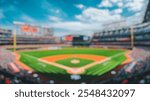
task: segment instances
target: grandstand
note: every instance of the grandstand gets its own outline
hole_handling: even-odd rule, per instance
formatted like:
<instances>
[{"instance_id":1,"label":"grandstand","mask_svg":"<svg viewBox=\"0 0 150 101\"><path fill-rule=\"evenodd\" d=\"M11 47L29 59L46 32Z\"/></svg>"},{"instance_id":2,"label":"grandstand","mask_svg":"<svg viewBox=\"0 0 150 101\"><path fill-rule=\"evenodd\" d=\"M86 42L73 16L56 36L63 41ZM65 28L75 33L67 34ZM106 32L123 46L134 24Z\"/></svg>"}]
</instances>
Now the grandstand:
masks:
<instances>
[{"instance_id":1,"label":"grandstand","mask_svg":"<svg viewBox=\"0 0 150 101\"><path fill-rule=\"evenodd\" d=\"M10 43L9 39L10 40L12 36L12 30L8 29L0 28L0 45L5 44L6 45Z\"/></svg>"},{"instance_id":2,"label":"grandstand","mask_svg":"<svg viewBox=\"0 0 150 101\"><path fill-rule=\"evenodd\" d=\"M116 28L112 30L108 29L107 31L106 29L104 30L99 32L95 32L93 36L92 43L92 45L98 45L112 47L113 47L130 48L142 46L150 46L150 3L149 1L145 14L144 18L142 22L142 23L130 26L123 27L119 28Z\"/></svg>"},{"instance_id":3,"label":"grandstand","mask_svg":"<svg viewBox=\"0 0 150 101\"><path fill-rule=\"evenodd\" d=\"M147 23L143 23L139 25L136 25L132 27L124 28L116 30L111 30L99 32L94 33L94 35L92 41L92 45L97 45L115 47L119 47L132 48L131 43L132 45L132 41L133 41L134 42L134 46L149 46L150 44L150 28L149 30L150 26L150 24L148 21ZM131 32L132 33L134 33L133 37L135 38L132 40L132 36Z\"/></svg>"},{"instance_id":4,"label":"grandstand","mask_svg":"<svg viewBox=\"0 0 150 101\"><path fill-rule=\"evenodd\" d=\"M119 48L125 48L132 49L132 53L130 55L133 59L133 61L121 67L121 69L119 70L117 75L107 80L101 80L103 81L98 80L94 82L97 83L122 83L126 84L129 83L133 83L137 84L138 83L142 84L146 83L150 83L150 61L149 63L150 59L150 2L149 0L148 5L145 14L145 15L142 22L138 24L130 26L121 27L121 29L119 26L115 28L112 30L109 29L98 32L95 32L93 36L91 45L94 46L104 47Z\"/></svg>"},{"instance_id":5,"label":"grandstand","mask_svg":"<svg viewBox=\"0 0 150 101\"><path fill-rule=\"evenodd\" d=\"M27 45L31 44L29 45L38 44L53 44L59 42L58 40L57 42L58 38L53 36L53 28L44 27L30 24L22 23L18 22L14 22L14 30L12 31L13 30L0 29L0 35L2 36L0 41L0 45L13 45L14 41L15 41L16 41L16 44L18 45L22 44L20 45ZM16 33L16 40L15 40L14 39L15 36L14 36Z\"/></svg>"},{"instance_id":6,"label":"grandstand","mask_svg":"<svg viewBox=\"0 0 150 101\"><path fill-rule=\"evenodd\" d=\"M0 36L1 38L10 37L12 36L12 30L8 29L6 29L0 28Z\"/></svg>"},{"instance_id":7,"label":"grandstand","mask_svg":"<svg viewBox=\"0 0 150 101\"><path fill-rule=\"evenodd\" d=\"M15 20L13 30L0 28L0 83L12 83L16 84L21 83L51 83L49 84L58 83L108 83L121 83L125 84L130 83L150 83L150 20L150 1L149 1L143 20L139 23L134 25L126 26L125 21L119 22L115 22L111 23L112 28L111 29L107 27L104 30L96 32L92 35L92 38L86 35L76 34L68 35L61 37L55 36L54 30L50 27L37 25L28 23L16 22ZM91 63L98 58L97 65ZM109 27L109 24L104 25ZM88 59L86 55L89 55ZM54 59L54 57L60 59Z\"/></svg>"}]
</instances>

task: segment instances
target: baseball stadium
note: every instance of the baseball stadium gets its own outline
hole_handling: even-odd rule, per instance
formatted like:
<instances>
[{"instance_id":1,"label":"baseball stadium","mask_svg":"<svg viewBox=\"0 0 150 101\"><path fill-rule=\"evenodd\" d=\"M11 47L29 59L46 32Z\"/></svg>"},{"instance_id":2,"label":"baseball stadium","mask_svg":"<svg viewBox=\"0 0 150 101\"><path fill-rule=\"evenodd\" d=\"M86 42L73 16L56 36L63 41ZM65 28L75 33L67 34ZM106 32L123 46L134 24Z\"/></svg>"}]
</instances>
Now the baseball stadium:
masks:
<instances>
[{"instance_id":1,"label":"baseball stadium","mask_svg":"<svg viewBox=\"0 0 150 101\"><path fill-rule=\"evenodd\" d=\"M69 27L73 27L77 30L74 26L72 22L69 26L64 25L70 23L63 22L59 19L53 16L54 17L49 18L52 24L46 25L41 22L37 23L30 18L26 16L22 19L27 19L27 21L17 19L17 13L15 18L11 17L12 10L9 11L9 14L5 13L7 12L9 7L20 7L19 13L21 9L22 11L27 12L26 9L19 6L22 0L15 0L8 3L7 1L0 0L0 9L0 84L67 84L150 84L150 0L131 0L131 2L141 3L142 10L141 10L137 20L131 17L121 20L114 21L98 22L89 22L91 28L86 29L91 31L84 33L85 32L73 31L68 30L67 29L68 33L61 30L57 27L67 26L68 29L74 29ZM32 3L39 7L46 7L50 5L45 4L47 0L39 0L40 3L34 0L28 1L24 3L24 7L30 3ZM104 9L106 0L99 0L100 4L98 10ZM88 12L86 12L88 8L80 5L74 6L78 9L83 10L83 14ZM110 7L117 4L119 8L121 5L121 1L117 3L107 0L111 3ZM95 9L97 8L92 8L92 4L89 4L89 9ZM35 9L37 11L35 7L30 11L29 9L30 15ZM62 10L56 10L56 13L60 13ZM49 4L55 3L50 0L48 3ZM96 16L93 11L92 16ZM103 14L99 12L99 17ZM84 31L84 28L88 25L82 26ZM44 6L40 4L44 2ZM63 16L62 12L60 16ZM98 29L94 29L98 26ZM41 12L39 8L39 13ZM77 16L78 18L82 16ZM125 20L129 20L128 22Z\"/></svg>"}]
</instances>

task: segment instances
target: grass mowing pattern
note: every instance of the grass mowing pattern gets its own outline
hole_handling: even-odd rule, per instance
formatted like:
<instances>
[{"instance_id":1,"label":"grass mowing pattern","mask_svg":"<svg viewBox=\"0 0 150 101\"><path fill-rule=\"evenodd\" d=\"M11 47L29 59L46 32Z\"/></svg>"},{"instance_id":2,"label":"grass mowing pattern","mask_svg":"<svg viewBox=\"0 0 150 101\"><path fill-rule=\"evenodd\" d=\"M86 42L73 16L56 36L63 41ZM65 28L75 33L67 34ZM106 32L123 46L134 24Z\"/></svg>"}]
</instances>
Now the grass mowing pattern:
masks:
<instances>
[{"instance_id":1,"label":"grass mowing pattern","mask_svg":"<svg viewBox=\"0 0 150 101\"><path fill-rule=\"evenodd\" d=\"M104 56L110 57L121 53L126 51L120 50L107 50L103 49L87 48L64 48L66 49L56 50L50 50L40 51L24 52L20 52L21 56L20 61L27 65L36 71L42 73L48 73L63 74L67 74L67 72L63 69L47 64L37 60L40 58L48 56L63 54L88 54ZM125 54L123 54L116 57L114 57L110 60L109 60L104 63L96 65L86 70L87 71L83 74L81 75L102 75L108 72L113 69L117 66L121 64L126 58L124 55ZM71 65L70 63L69 65Z\"/></svg>"},{"instance_id":2,"label":"grass mowing pattern","mask_svg":"<svg viewBox=\"0 0 150 101\"><path fill-rule=\"evenodd\" d=\"M96 65L86 70L85 74L88 75L102 75L117 67L119 65L124 61L126 60L126 56L125 58L124 54L120 55L116 57L113 57L112 59L105 62L101 64Z\"/></svg>"},{"instance_id":3,"label":"grass mowing pattern","mask_svg":"<svg viewBox=\"0 0 150 101\"><path fill-rule=\"evenodd\" d=\"M113 50L105 49L91 48L66 48L62 49L56 50L51 50L37 51L23 52L24 53L35 57L40 58L50 56L56 55L69 54L86 54L97 55L109 57L120 53L124 52L124 50Z\"/></svg>"},{"instance_id":4,"label":"grass mowing pattern","mask_svg":"<svg viewBox=\"0 0 150 101\"><path fill-rule=\"evenodd\" d=\"M93 62L94 61L86 59L74 58L67 58L69 59L65 59L57 61L55 62L66 66L73 67L80 67L84 66ZM80 63L75 64L71 63L72 59L73 61L75 59L80 61Z\"/></svg>"},{"instance_id":5,"label":"grass mowing pattern","mask_svg":"<svg viewBox=\"0 0 150 101\"><path fill-rule=\"evenodd\" d=\"M40 60L39 62L38 59L31 56L25 54L21 54L21 56L20 61L21 61L25 64L26 64L31 68L35 70L36 72L43 73L50 73L59 74L57 73L62 74L66 74L66 71L65 70L51 65L44 63L43 64Z\"/></svg>"}]
</instances>

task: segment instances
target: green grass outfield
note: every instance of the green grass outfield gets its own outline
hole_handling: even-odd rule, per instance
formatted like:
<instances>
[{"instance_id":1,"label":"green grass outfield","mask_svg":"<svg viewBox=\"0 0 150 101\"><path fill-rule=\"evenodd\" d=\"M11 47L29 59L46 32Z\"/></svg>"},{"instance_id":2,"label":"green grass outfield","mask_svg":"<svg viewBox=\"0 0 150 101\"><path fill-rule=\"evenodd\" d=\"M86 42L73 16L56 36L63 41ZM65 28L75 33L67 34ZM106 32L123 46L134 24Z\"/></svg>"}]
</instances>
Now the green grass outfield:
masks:
<instances>
[{"instance_id":1,"label":"green grass outfield","mask_svg":"<svg viewBox=\"0 0 150 101\"><path fill-rule=\"evenodd\" d=\"M113 69L117 66L121 64L124 60L125 62L126 57L124 56L125 50L111 50L107 49L91 48L62 48L64 49L56 50L51 50L35 51L23 52L19 52L21 56L20 61L27 65L33 69L37 72L42 73L48 73L61 74L65 74L67 73L66 70L56 67L55 66L44 63L43 63L40 61L38 61L38 58L42 58L43 57L56 55L69 54L86 54L97 55L104 56L112 58L111 59L101 64L96 65L86 70L82 75L102 75L107 72L108 72ZM71 64L67 62L66 61L65 65L71 66ZM82 62L80 65L85 64L87 64L87 62L85 63ZM89 63L91 62L90 60ZM62 64L62 61L61 62ZM64 65L64 62L63 63Z\"/></svg>"}]
</instances>

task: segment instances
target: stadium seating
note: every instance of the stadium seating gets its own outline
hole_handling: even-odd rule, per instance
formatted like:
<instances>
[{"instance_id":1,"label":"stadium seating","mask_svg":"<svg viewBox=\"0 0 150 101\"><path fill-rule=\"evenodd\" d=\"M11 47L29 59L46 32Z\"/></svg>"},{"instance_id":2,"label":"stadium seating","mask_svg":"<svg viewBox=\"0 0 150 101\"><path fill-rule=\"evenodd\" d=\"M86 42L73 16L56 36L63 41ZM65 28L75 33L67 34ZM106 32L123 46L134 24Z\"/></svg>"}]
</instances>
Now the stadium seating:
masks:
<instances>
[{"instance_id":1,"label":"stadium seating","mask_svg":"<svg viewBox=\"0 0 150 101\"><path fill-rule=\"evenodd\" d=\"M118 29L114 30L107 30L95 33L94 34L92 39L92 43L90 44L95 45L102 45L100 46L107 45L113 47L118 46L122 47L122 46L130 48L131 46L131 31L133 30L134 32L134 45L137 46L149 46L150 44L150 23L148 22L149 23L144 23L137 25L133 26L133 29L131 27Z\"/></svg>"},{"instance_id":2,"label":"stadium seating","mask_svg":"<svg viewBox=\"0 0 150 101\"><path fill-rule=\"evenodd\" d=\"M142 84L140 83L145 84L149 84L150 82L150 61L149 63L150 59L150 52L148 48L148 50L146 49L147 50L142 49L134 48L132 52L132 54L131 54L134 59L134 61L126 65L119 71L118 70L118 74L116 76L109 79L97 82L95 83L119 83L128 84L126 83L133 84L139 84L137 83Z\"/></svg>"},{"instance_id":3,"label":"stadium seating","mask_svg":"<svg viewBox=\"0 0 150 101\"><path fill-rule=\"evenodd\" d=\"M2 83L9 84L42 83L51 83L49 84L58 83L101 83L101 84L105 83L107 84L112 83L117 84L115 83L129 84L127 83L134 84L145 84L149 83L150 85L150 2L149 2L146 13L144 19L141 23L135 25L115 28L112 29L106 28L104 30L97 32L96 31L92 37L92 40L89 39L88 41L83 40L83 36L77 37L75 41L74 40L72 46L86 46L95 47L102 47L107 49L112 48L123 48L127 49L128 48L133 49L130 51L132 51L130 55L133 59L130 63L126 64L120 66L121 68L116 67L116 68L103 75L99 76L76 75L64 74L61 75L49 73L45 74L38 73L31 71L27 71L23 69L20 65L14 62L15 58L11 51L6 49L6 46L11 45L11 47L13 47L14 39L12 30L2 29L0 29L0 45L3 45L3 47L0 47L0 84ZM60 37L55 37L50 35L50 37L44 36L34 36L25 35L24 33L20 33L23 35L17 35L17 39L16 41L17 45L21 45L21 49L30 48L38 49L42 47L44 45L54 44L54 46L63 43ZM64 70L60 71L60 69L56 69L54 66L49 69L54 68L54 72L56 71L63 72ZM100 66L98 67L94 67L94 72L97 72L97 68L98 69L102 68ZM32 60L31 62L30 59L25 62L30 62L30 66L32 66ZM120 62L121 59L117 57L116 60ZM37 59L34 59L35 62L38 63ZM29 47L31 46L29 45L35 45L33 46ZM41 33L38 34L42 35Z\"/></svg>"}]
</instances>

